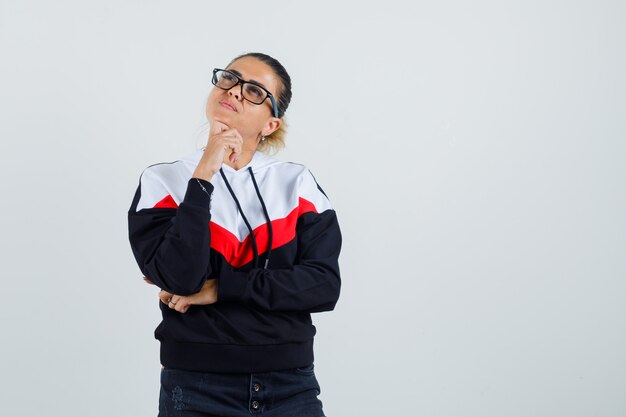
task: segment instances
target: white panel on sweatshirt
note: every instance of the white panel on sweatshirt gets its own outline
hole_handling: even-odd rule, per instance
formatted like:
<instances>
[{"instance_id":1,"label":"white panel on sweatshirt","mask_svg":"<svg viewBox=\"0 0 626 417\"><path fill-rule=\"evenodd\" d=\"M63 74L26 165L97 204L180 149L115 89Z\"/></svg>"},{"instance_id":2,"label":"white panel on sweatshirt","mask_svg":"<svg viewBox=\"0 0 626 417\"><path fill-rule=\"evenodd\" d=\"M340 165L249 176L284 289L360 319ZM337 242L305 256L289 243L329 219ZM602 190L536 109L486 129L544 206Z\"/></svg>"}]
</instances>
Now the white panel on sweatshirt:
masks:
<instances>
[{"instance_id":1,"label":"white panel on sweatshirt","mask_svg":"<svg viewBox=\"0 0 626 417\"><path fill-rule=\"evenodd\" d=\"M328 199L320 190L310 171L302 165L279 161L256 151L251 163L238 170L223 164L223 171L253 230L267 222L247 167L251 166L262 197L271 220L284 218L298 207L300 196L314 205L318 214L332 208ZM141 176L141 196L137 206L137 211L152 208L167 195L171 196L178 205L183 200L188 182L202 154L200 150L176 162L159 164L148 167ZM214 187L211 202L211 221L233 233L241 241L245 240L249 232L221 176L218 172L211 181Z\"/></svg>"}]
</instances>

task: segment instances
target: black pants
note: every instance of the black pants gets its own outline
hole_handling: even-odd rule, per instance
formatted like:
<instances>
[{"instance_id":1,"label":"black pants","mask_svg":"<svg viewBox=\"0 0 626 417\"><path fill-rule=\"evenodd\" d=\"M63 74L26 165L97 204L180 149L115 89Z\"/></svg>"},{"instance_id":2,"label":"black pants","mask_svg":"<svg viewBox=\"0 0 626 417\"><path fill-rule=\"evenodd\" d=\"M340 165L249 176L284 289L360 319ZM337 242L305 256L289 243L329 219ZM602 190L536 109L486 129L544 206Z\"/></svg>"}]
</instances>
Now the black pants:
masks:
<instances>
[{"instance_id":1,"label":"black pants","mask_svg":"<svg viewBox=\"0 0 626 417\"><path fill-rule=\"evenodd\" d=\"M230 374L194 372L165 368L161 372L161 386L159 402L159 417L244 417L256 416L263 417L323 417L322 403L318 398L320 388L314 373L313 365L303 368L297 368L288 370L248 374Z\"/></svg>"}]
</instances>

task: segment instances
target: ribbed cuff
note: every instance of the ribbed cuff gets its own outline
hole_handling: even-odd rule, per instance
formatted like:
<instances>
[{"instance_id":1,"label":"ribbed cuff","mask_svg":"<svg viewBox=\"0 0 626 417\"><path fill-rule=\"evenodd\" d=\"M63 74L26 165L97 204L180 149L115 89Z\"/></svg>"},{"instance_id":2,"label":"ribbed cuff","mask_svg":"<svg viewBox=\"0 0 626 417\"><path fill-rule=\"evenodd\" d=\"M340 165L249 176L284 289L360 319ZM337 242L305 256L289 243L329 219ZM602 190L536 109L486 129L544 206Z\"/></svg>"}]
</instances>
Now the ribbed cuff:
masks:
<instances>
[{"instance_id":1,"label":"ribbed cuff","mask_svg":"<svg viewBox=\"0 0 626 417\"><path fill-rule=\"evenodd\" d=\"M218 301L237 301L242 300L247 286L248 278L248 273L244 272L226 270L222 270L220 274L218 286Z\"/></svg>"},{"instance_id":2,"label":"ribbed cuff","mask_svg":"<svg viewBox=\"0 0 626 417\"><path fill-rule=\"evenodd\" d=\"M187 190L183 202L189 204L196 206L207 207L207 209L210 205L211 197L214 187L211 183L202 179L192 178L188 181Z\"/></svg>"}]
</instances>

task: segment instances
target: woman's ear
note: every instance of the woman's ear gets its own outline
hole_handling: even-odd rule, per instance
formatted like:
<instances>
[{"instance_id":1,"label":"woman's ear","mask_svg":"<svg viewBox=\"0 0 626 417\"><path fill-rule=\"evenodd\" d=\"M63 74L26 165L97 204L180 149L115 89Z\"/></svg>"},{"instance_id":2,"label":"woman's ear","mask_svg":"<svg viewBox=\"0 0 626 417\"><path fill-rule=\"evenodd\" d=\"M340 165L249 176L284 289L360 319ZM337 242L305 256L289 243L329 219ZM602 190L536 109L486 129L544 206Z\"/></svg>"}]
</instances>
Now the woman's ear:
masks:
<instances>
[{"instance_id":1,"label":"woman's ear","mask_svg":"<svg viewBox=\"0 0 626 417\"><path fill-rule=\"evenodd\" d=\"M282 121L281 119L273 117L270 117L262 130L260 135L264 136L268 136L280 128Z\"/></svg>"}]
</instances>

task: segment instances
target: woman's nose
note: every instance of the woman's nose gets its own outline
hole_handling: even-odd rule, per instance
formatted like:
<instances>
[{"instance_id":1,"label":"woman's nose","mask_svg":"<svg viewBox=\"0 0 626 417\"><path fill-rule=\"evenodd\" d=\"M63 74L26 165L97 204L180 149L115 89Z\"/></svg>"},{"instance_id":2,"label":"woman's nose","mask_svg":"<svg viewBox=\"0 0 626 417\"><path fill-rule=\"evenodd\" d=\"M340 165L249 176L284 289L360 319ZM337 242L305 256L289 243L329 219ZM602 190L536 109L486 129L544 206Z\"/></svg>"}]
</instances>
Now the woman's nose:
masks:
<instances>
[{"instance_id":1,"label":"woman's nose","mask_svg":"<svg viewBox=\"0 0 626 417\"><path fill-rule=\"evenodd\" d=\"M229 91L229 93L230 95L235 97L237 100L241 100L242 96L242 88L241 84L236 84L236 85L232 87Z\"/></svg>"}]
</instances>

